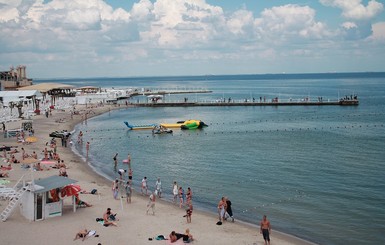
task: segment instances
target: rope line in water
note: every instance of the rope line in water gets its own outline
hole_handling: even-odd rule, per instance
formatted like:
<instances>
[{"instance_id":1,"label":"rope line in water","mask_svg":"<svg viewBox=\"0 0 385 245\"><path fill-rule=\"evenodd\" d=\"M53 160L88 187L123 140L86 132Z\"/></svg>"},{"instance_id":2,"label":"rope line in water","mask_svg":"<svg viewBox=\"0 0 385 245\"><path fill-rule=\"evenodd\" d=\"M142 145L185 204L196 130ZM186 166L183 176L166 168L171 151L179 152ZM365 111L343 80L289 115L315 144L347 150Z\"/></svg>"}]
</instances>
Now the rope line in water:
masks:
<instances>
[{"instance_id":1,"label":"rope line in water","mask_svg":"<svg viewBox=\"0 0 385 245\"><path fill-rule=\"evenodd\" d=\"M211 125L223 125L244 124L258 123L267 122L289 122L287 121L294 122L298 121L300 122L312 120L325 119L329 119L348 118L361 117L376 116L380 116L385 115L385 113L371 113L367 114L354 114L343 116L329 116L321 117L323 116L309 117L302 117L293 119L287 118L289 119L275 120L271 119L243 121L228 121L220 123L216 122L208 123L209 127ZM121 127L123 128L109 129L87 130L83 131L85 132L89 132L110 131L125 131L129 130L125 127Z\"/></svg>"},{"instance_id":2,"label":"rope line in water","mask_svg":"<svg viewBox=\"0 0 385 245\"><path fill-rule=\"evenodd\" d=\"M233 131L226 132L222 131L218 132L205 132L201 131L197 132L188 132L184 133L180 132L168 134L163 135L165 136L176 137L186 137L195 135L200 136L220 135L223 134L232 134L236 133L239 134L260 133L283 132L309 131L326 130L336 130L347 129L352 130L362 128L383 128L384 126L383 124L375 125L350 125L330 127L323 127L319 128L315 127L299 128L272 129L260 130L255 130ZM113 137L115 138L107 137L91 137L86 140L94 141L92 140L115 139L124 139L126 138L131 139L136 138L141 139L145 138L152 139L159 139L158 135L152 135L150 131L149 134L143 135L130 135L122 137ZM89 130L84 132L90 132Z\"/></svg>"}]
</instances>

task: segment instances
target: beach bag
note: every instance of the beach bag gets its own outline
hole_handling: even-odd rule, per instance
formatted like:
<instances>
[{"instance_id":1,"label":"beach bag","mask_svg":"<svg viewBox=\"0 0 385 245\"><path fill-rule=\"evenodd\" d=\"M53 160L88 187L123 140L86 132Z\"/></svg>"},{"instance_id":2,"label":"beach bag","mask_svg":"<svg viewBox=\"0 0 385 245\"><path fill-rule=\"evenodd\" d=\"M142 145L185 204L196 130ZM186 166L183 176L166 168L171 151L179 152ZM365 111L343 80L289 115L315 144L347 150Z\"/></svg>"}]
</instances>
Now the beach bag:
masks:
<instances>
[{"instance_id":1,"label":"beach bag","mask_svg":"<svg viewBox=\"0 0 385 245\"><path fill-rule=\"evenodd\" d=\"M154 239L159 240L166 240L166 239L163 235L159 235Z\"/></svg>"}]
</instances>

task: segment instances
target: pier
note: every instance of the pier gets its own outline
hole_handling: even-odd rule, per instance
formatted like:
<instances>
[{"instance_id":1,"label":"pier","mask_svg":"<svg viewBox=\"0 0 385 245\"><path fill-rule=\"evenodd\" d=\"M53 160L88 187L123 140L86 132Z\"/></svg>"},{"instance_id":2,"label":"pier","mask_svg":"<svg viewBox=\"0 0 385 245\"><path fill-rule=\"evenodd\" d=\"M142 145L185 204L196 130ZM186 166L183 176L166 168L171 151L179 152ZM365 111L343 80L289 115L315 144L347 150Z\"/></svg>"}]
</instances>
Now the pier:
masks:
<instances>
[{"instance_id":1,"label":"pier","mask_svg":"<svg viewBox=\"0 0 385 245\"><path fill-rule=\"evenodd\" d=\"M350 100L328 101L285 101L263 102L235 102L237 101L231 102L219 102L215 101L211 102L159 102L137 103L131 104L138 107L187 107L220 106L359 106L359 99L354 100Z\"/></svg>"}]
</instances>

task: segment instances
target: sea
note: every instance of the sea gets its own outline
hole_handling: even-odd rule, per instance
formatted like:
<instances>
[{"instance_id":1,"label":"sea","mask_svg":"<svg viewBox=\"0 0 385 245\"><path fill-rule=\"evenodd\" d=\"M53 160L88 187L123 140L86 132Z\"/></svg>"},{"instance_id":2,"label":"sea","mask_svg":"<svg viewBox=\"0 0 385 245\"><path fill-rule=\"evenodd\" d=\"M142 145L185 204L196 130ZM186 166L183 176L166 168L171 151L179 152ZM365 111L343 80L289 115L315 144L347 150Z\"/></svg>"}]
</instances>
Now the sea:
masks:
<instances>
[{"instance_id":1,"label":"sea","mask_svg":"<svg viewBox=\"0 0 385 245\"><path fill-rule=\"evenodd\" d=\"M94 86L104 88L126 88L176 90L208 89L213 93L197 93L165 96L165 101L220 101L224 100L245 101L278 98L284 100L322 99L330 101L357 95L360 102L358 106L277 106L171 107L150 108L144 107L125 107L125 101L120 101L120 108L90 119L76 126L75 132L84 131L84 141L90 141L89 165L99 174L111 180L117 177L113 164L113 156L118 152L119 168L128 168L121 162L130 153L132 160L134 190L139 192L141 179L146 176L153 191L157 177L161 178L164 198L171 202L173 180L184 188L192 187L194 208L216 214L216 205L223 195L231 199L235 220L257 225L266 214L274 229L319 244L385 244L385 73L332 73L327 74L287 74L166 77L101 78L75 79L56 79L51 81L80 86ZM134 125L172 123L188 119L203 120L209 127L196 130L173 130L173 134L153 135L150 130L139 130L131 131L123 124L124 120ZM85 146L76 144L73 150L85 158ZM145 96L138 96L127 101L134 103L147 101ZM37 83L47 81L38 79Z\"/></svg>"}]
</instances>

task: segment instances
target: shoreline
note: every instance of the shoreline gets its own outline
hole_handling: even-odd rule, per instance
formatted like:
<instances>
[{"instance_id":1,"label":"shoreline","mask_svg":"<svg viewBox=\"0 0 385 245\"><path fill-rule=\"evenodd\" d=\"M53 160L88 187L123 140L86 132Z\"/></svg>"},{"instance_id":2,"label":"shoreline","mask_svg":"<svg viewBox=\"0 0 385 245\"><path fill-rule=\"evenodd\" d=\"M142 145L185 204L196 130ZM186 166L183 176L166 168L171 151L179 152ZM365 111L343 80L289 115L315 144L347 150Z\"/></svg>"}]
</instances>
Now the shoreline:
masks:
<instances>
[{"instance_id":1,"label":"shoreline","mask_svg":"<svg viewBox=\"0 0 385 245\"><path fill-rule=\"evenodd\" d=\"M70 178L78 180L83 189L89 190L93 188L98 189L99 195L81 195L82 200L93 203L92 208L81 208L75 213L69 210L63 210L63 216L47 219L41 222L30 222L20 215L18 210L5 222L0 223L0 233L7 232L9 234L18 232L21 227L25 227L29 236L37 238L37 233L46 229L53 229L52 224L63 227L70 232L59 235L62 242L57 242L57 236L51 235L45 235L48 242L56 242L56 244L69 244L80 227L97 230L101 237L97 240L103 244L108 244L111 238L118 239L114 242L118 244L132 238L135 244L143 244L149 242L147 238L161 234L167 237L172 229L182 233L188 226L196 239L195 244L212 244L208 241L214 237L219 243L228 244L263 244L263 239L257 226L250 223L239 221L235 223L226 222L221 226L215 226L217 219L216 214L200 210L194 210L193 221L189 224L181 217L185 211L165 200L158 201L156 205L157 212L155 216L145 215L147 198L134 191L131 204L122 203L113 199L110 190L111 181L93 169L88 162L83 159L82 155L73 151L72 147L64 148L58 146L58 151L69 167L68 172ZM83 117L77 117L71 120L68 112L54 111L52 119L46 120L43 115L33 117L34 126L37 137L49 139L47 132L57 130L67 129L69 131L73 131L77 125L84 121ZM105 228L95 223L95 216L101 216L108 206L120 214L119 228L111 227ZM274 223L271 237L274 244L316 244L291 235L274 230ZM31 241L26 234L26 240L19 241L20 237L4 236L4 244L26 244L22 241L28 241L29 244L40 244L39 239ZM89 116L86 120L113 110L127 108L107 105L103 107L91 108L95 113ZM19 179L16 172L23 173L19 166L14 163L14 170L10 172L11 185ZM45 141L24 146L28 152L35 149L39 152ZM33 172L42 177L58 174L54 168L49 171ZM56 124L49 120L66 117L66 123ZM92 237L84 241L88 243L95 243L96 239ZM4 209L5 203L1 200L0 207ZM15 125L22 122L11 122ZM54 128L58 126L64 127L60 129ZM65 200L66 205L70 200ZM134 220L135 227L132 226ZM134 213L129 211L133 209ZM130 228L128 232L126 227Z\"/></svg>"}]
</instances>

